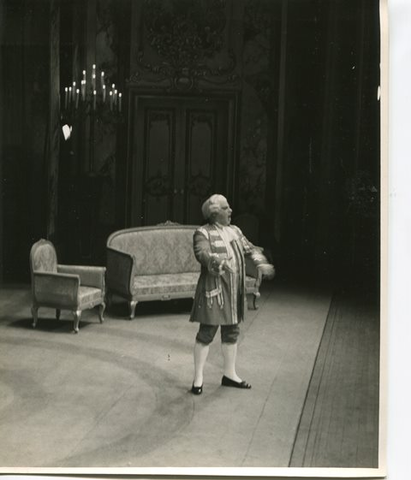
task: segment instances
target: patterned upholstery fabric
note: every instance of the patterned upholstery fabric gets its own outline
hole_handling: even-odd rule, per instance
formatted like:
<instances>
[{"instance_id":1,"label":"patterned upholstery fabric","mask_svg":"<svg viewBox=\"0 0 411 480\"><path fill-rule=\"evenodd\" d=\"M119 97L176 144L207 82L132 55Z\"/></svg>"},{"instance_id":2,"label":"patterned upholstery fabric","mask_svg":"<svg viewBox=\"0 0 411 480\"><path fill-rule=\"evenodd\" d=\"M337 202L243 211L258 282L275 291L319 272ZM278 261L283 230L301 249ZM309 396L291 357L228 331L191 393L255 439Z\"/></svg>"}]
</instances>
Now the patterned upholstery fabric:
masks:
<instances>
[{"instance_id":1,"label":"patterned upholstery fabric","mask_svg":"<svg viewBox=\"0 0 411 480\"><path fill-rule=\"evenodd\" d=\"M199 276L199 273L181 273L177 275L173 274L151 275L137 275L134 279L134 286L137 290L137 294L156 294L179 293L195 290ZM253 289L255 286L255 278L247 276L246 279L246 287Z\"/></svg>"},{"instance_id":2,"label":"patterned upholstery fabric","mask_svg":"<svg viewBox=\"0 0 411 480\"><path fill-rule=\"evenodd\" d=\"M48 242L39 246L36 250L32 260L33 264L33 271L44 272L57 272L57 258L55 250Z\"/></svg>"},{"instance_id":3,"label":"patterned upholstery fabric","mask_svg":"<svg viewBox=\"0 0 411 480\"><path fill-rule=\"evenodd\" d=\"M80 303L83 304L95 303L96 302L100 303L101 299L102 299L103 293L101 289L94 288L92 287L80 286L79 291Z\"/></svg>"},{"instance_id":4,"label":"patterned upholstery fabric","mask_svg":"<svg viewBox=\"0 0 411 480\"><path fill-rule=\"evenodd\" d=\"M256 287L256 280L255 278L250 276L246 276L246 288L252 289Z\"/></svg>"},{"instance_id":5,"label":"patterned upholstery fabric","mask_svg":"<svg viewBox=\"0 0 411 480\"><path fill-rule=\"evenodd\" d=\"M136 270L147 275L179 273L200 271L200 265L195 258L192 248L187 248L188 245L192 246L194 230L188 229L169 228L166 230L157 229L150 230L129 232L116 236L112 241L110 246L124 252L131 253L136 259Z\"/></svg>"},{"instance_id":6,"label":"patterned upholstery fabric","mask_svg":"<svg viewBox=\"0 0 411 480\"><path fill-rule=\"evenodd\" d=\"M164 294L190 292L195 290L199 276L199 272L193 272L189 273L170 274L152 275L136 275L134 279L134 284L138 294Z\"/></svg>"}]
</instances>

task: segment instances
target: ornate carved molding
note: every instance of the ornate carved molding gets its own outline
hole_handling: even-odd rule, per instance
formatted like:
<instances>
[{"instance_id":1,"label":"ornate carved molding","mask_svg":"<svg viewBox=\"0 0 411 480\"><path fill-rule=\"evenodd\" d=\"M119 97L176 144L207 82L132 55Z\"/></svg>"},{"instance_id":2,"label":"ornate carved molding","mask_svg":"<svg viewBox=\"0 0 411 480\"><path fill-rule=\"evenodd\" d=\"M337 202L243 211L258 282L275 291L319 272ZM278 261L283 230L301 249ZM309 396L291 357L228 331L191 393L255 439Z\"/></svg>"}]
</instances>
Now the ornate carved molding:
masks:
<instances>
[{"instance_id":1,"label":"ornate carved molding","mask_svg":"<svg viewBox=\"0 0 411 480\"><path fill-rule=\"evenodd\" d=\"M196 113L191 113L190 118L190 127L193 128L197 126L207 125L211 132L211 130L215 121L215 113L213 112L206 112L208 113L203 112L199 113L195 112Z\"/></svg>"},{"instance_id":2,"label":"ornate carved molding","mask_svg":"<svg viewBox=\"0 0 411 480\"><path fill-rule=\"evenodd\" d=\"M187 190L190 194L198 197L203 198L212 193L212 187L211 180L209 176L203 174L201 170L197 175L191 175L187 186Z\"/></svg>"},{"instance_id":3,"label":"ornate carved molding","mask_svg":"<svg viewBox=\"0 0 411 480\"><path fill-rule=\"evenodd\" d=\"M132 84L146 84L163 88L167 90L182 91L201 90L205 85L232 86L239 83L240 77L236 71L237 63L234 52L225 45L225 30L227 22L225 9L226 5L226 0L145 0L143 7L142 20L142 33L140 37L139 47L135 60L136 71L132 74L128 82Z\"/></svg>"},{"instance_id":4,"label":"ornate carved molding","mask_svg":"<svg viewBox=\"0 0 411 480\"><path fill-rule=\"evenodd\" d=\"M169 176L161 173L159 170L156 175L151 177L146 180L145 187L145 193L150 195L154 197L161 197L168 194L172 191L171 186L171 180Z\"/></svg>"},{"instance_id":5,"label":"ornate carved molding","mask_svg":"<svg viewBox=\"0 0 411 480\"><path fill-rule=\"evenodd\" d=\"M181 223L168 220L164 221L166 222L162 222L155 225L159 226L180 226L181 224Z\"/></svg>"},{"instance_id":6,"label":"ornate carved molding","mask_svg":"<svg viewBox=\"0 0 411 480\"><path fill-rule=\"evenodd\" d=\"M273 23L273 4L272 0L248 0L244 10L244 39L245 53L243 57L243 62L246 71L253 72L244 75L244 80L253 87L268 115L272 113L271 97L274 91L274 87L273 82L274 78L270 68L271 42Z\"/></svg>"}]
</instances>

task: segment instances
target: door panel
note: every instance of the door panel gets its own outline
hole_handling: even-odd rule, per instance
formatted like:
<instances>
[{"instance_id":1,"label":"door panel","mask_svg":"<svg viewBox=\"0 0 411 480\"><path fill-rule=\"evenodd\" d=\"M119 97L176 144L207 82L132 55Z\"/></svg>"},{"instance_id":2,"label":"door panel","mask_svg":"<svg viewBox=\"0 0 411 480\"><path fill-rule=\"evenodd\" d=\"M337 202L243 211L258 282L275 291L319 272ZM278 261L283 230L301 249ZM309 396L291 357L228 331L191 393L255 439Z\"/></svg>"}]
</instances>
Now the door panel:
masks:
<instances>
[{"instance_id":1,"label":"door panel","mask_svg":"<svg viewBox=\"0 0 411 480\"><path fill-rule=\"evenodd\" d=\"M201 206L204 199L211 194L212 187L214 155L216 140L216 112L211 112L188 111L188 130L187 138L188 148L187 147L189 164L186 170L187 199L186 204L186 214L189 224L191 219L196 219L201 210Z\"/></svg>"},{"instance_id":2,"label":"door panel","mask_svg":"<svg viewBox=\"0 0 411 480\"><path fill-rule=\"evenodd\" d=\"M146 109L146 118L145 120L147 128L146 146L144 155L143 196L142 202L143 206L143 216L146 223L150 225L162 222L172 214L172 199L171 190L173 182L174 170L174 166L173 127L175 123L175 119L174 112L169 110Z\"/></svg>"},{"instance_id":3,"label":"door panel","mask_svg":"<svg viewBox=\"0 0 411 480\"><path fill-rule=\"evenodd\" d=\"M207 97L162 97L135 95L131 129L131 149L130 162L132 168L130 218L131 225L151 225L169 220L185 224L199 224L203 222L201 215L201 205L211 193L220 193L229 196L233 189L230 174L234 157L233 134L229 127L236 123L228 118L229 112L233 111L232 104L233 100L224 98L211 99Z\"/></svg>"},{"instance_id":4,"label":"door panel","mask_svg":"<svg viewBox=\"0 0 411 480\"><path fill-rule=\"evenodd\" d=\"M222 193L227 194L227 174L226 169L227 161L224 155L226 148L227 124L225 120L226 113L223 105L214 104L202 109L189 110L187 122L187 155L188 159L186 171L187 198L186 203L186 218L188 223L200 220L201 205L207 197L213 193Z\"/></svg>"}]
</instances>

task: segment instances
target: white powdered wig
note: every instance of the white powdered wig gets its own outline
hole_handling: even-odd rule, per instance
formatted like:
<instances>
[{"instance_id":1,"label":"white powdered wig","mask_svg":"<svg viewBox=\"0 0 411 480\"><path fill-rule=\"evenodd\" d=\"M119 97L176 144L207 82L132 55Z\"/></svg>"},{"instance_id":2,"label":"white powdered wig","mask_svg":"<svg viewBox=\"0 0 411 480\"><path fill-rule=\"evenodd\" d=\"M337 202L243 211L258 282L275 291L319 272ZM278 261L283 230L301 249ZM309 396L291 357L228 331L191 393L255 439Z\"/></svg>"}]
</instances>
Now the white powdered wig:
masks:
<instances>
[{"instance_id":1,"label":"white powdered wig","mask_svg":"<svg viewBox=\"0 0 411 480\"><path fill-rule=\"evenodd\" d=\"M209 220L214 214L218 213L221 207L221 203L227 199L222 195L220 194L213 194L203 203L202 208L202 213L205 220Z\"/></svg>"}]
</instances>

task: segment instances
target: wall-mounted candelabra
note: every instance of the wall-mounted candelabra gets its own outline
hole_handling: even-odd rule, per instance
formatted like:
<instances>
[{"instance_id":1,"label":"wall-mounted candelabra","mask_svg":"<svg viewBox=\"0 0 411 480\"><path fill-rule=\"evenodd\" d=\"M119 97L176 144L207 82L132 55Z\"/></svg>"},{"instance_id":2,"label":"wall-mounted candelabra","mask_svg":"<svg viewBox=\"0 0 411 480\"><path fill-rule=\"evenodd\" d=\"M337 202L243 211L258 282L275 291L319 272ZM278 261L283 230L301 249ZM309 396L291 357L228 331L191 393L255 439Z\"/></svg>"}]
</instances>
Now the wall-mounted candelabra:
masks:
<instances>
[{"instance_id":1,"label":"wall-mounted candelabra","mask_svg":"<svg viewBox=\"0 0 411 480\"><path fill-rule=\"evenodd\" d=\"M122 94L115 85L107 80L104 70L97 74L96 65L93 63L91 74L87 74L86 70L82 70L82 79L78 83L75 79L70 86L64 87L63 96L61 103L61 116L63 127L63 132L65 139L69 138L73 130L84 128L88 139L88 148L84 151L89 160L89 169L92 173L94 169L94 157L95 135L96 132L113 133L117 124L123 120L123 101ZM95 132L95 128L100 129Z\"/></svg>"},{"instance_id":2,"label":"wall-mounted candelabra","mask_svg":"<svg viewBox=\"0 0 411 480\"><path fill-rule=\"evenodd\" d=\"M80 82L73 80L72 85L64 87L64 101L62 104L62 114L69 121L74 121L88 115L93 115L101 118L106 116L115 117L122 113L123 106L122 103L122 93L119 92L115 84L106 81L105 72L101 71L100 75L97 74L96 65L93 63L91 75L88 76L86 70L82 70L82 78Z\"/></svg>"}]
</instances>

